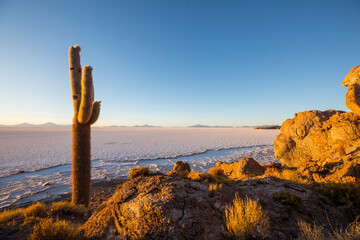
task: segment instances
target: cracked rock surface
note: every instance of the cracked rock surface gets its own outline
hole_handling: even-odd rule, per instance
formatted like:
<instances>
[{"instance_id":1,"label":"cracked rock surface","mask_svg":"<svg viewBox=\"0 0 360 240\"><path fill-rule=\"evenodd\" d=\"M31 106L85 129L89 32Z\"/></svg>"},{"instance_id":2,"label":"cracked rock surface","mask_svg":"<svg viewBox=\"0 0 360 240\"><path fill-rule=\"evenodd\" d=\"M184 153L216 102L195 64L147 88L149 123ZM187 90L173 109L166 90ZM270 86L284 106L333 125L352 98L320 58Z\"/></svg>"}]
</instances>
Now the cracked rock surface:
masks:
<instances>
[{"instance_id":1,"label":"cracked rock surface","mask_svg":"<svg viewBox=\"0 0 360 240\"><path fill-rule=\"evenodd\" d=\"M265 239L285 239L296 238L298 231L297 221L315 222L323 226L325 231L330 231L331 227L328 220L329 217L333 228L344 226L348 223L347 218L325 197L308 188L292 182L268 176L253 177L236 181L230 186L224 184L220 191L216 192L214 197L210 197L208 190L208 183L202 182L186 181L168 176L160 175L140 176L121 185L114 195L97 211L91 216L84 226L84 231L86 236L93 239L231 239L230 233L226 231L224 212L227 204L231 203L236 193L242 198L248 197L252 199L259 199L259 203L270 219L270 235ZM301 205L295 207L282 204L274 199L273 194L281 191L286 191L301 198Z\"/></svg>"}]
</instances>

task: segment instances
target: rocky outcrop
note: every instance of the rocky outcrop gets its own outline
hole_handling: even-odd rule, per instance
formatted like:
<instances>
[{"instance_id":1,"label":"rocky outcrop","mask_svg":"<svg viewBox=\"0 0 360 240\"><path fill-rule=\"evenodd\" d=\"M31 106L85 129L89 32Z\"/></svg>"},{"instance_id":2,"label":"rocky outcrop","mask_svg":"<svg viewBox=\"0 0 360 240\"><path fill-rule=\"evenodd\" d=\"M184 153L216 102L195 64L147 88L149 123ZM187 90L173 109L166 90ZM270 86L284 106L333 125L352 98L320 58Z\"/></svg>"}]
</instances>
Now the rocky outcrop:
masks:
<instances>
[{"instance_id":1,"label":"rocky outcrop","mask_svg":"<svg viewBox=\"0 0 360 240\"><path fill-rule=\"evenodd\" d=\"M308 164L315 161L319 165L330 159L335 159L340 157L357 155L360 145L360 117L352 112L348 112L329 110L323 112L314 110L297 113L293 119L289 119L284 122L281 127L281 133L277 137L274 143L275 156L285 165L289 167L297 167L301 165Z\"/></svg>"},{"instance_id":2,"label":"rocky outcrop","mask_svg":"<svg viewBox=\"0 0 360 240\"><path fill-rule=\"evenodd\" d=\"M346 95L346 106L359 116L360 116L360 65L354 67L353 68L346 76L343 82L342 81L342 86L344 86L348 87L348 91Z\"/></svg>"},{"instance_id":3,"label":"rocky outcrop","mask_svg":"<svg viewBox=\"0 0 360 240\"><path fill-rule=\"evenodd\" d=\"M242 178L250 176L256 176L264 174L265 168L258 163L252 158L248 157L243 157L240 161L236 161L229 163L225 163L220 161L216 163L215 168L223 170L223 173L231 178ZM208 171L211 173L212 169Z\"/></svg>"},{"instance_id":4,"label":"rocky outcrop","mask_svg":"<svg viewBox=\"0 0 360 240\"><path fill-rule=\"evenodd\" d=\"M202 182L185 181L168 176L157 175L155 176L142 176L124 183L117 191L99 210L95 212L85 224L83 228L86 236L95 239L205 239L232 239L226 228L224 213L227 204L231 203L236 193L242 198L248 197L259 202L269 218L270 228L269 239L285 239L296 238L298 231L298 221L304 221L310 223L315 222L324 227L324 231L330 231L331 227L335 228L345 226L348 222L347 218L325 197L318 194L314 191L292 182L268 176L248 178L233 182L232 186L225 185L211 197L208 191L208 183ZM296 206L288 201L283 201L276 196L286 196L286 194L297 197ZM331 222L330 226L327 215Z\"/></svg>"},{"instance_id":5,"label":"rocky outcrop","mask_svg":"<svg viewBox=\"0 0 360 240\"><path fill-rule=\"evenodd\" d=\"M225 207L224 202L215 198L210 199L206 184L198 182L185 182L176 178L160 175L148 177L141 176L126 183L107 201L106 207L91 217L84 226L85 234L88 237L97 237L103 239L110 234L109 229L113 229L125 239L224 239L229 239L229 233L222 228L223 224L223 212Z\"/></svg>"}]
</instances>

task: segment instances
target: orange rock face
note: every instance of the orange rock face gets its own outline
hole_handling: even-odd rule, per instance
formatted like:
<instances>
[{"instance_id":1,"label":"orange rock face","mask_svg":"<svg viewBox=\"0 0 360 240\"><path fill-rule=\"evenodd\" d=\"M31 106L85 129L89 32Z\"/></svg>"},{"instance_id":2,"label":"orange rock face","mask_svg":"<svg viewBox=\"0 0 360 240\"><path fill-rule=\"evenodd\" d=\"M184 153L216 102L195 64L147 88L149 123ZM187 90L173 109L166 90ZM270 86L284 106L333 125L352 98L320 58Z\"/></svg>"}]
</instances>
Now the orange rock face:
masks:
<instances>
[{"instance_id":1,"label":"orange rock face","mask_svg":"<svg viewBox=\"0 0 360 240\"><path fill-rule=\"evenodd\" d=\"M314 162L321 163L328 159L332 159L348 155L356 154L360 141L360 117L351 112L347 112L331 110L323 111L313 111L298 112L293 119L286 120L282 125L280 135L278 135L274 143L275 156L279 159L282 164L291 167L296 167L309 162Z\"/></svg>"}]
</instances>

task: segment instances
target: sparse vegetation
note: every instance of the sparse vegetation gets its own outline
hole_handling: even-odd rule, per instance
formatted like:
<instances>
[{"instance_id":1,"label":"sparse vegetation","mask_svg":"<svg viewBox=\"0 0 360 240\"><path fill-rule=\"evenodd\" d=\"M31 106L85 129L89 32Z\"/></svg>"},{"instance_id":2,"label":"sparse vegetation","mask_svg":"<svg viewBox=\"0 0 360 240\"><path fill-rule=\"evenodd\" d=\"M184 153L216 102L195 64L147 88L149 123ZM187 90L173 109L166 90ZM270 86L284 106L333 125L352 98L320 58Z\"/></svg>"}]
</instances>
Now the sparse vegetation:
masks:
<instances>
[{"instance_id":1,"label":"sparse vegetation","mask_svg":"<svg viewBox=\"0 0 360 240\"><path fill-rule=\"evenodd\" d=\"M46 215L46 208L45 204L39 202L30 206L23 211L23 215L26 217L42 217Z\"/></svg>"},{"instance_id":2,"label":"sparse vegetation","mask_svg":"<svg viewBox=\"0 0 360 240\"><path fill-rule=\"evenodd\" d=\"M300 232L298 238L298 240L353 240L360 239L360 226L359 222L356 220L348 226L347 229L343 230L334 230L333 233L327 234L326 235L323 231L323 227L316 224L315 223L312 225L302 221L298 223Z\"/></svg>"},{"instance_id":3,"label":"sparse vegetation","mask_svg":"<svg viewBox=\"0 0 360 240\"><path fill-rule=\"evenodd\" d=\"M19 209L14 209L6 210L0 213L0 223L6 223L10 221L11 221L17 217L22 216L23 214L24 209L22 208L17 208Z\"/></svg>"},{"instance_id":4,"label":"sparse vegetation","mask_svg":"<svg viewBox=\"0 0 360 240\"><path fill-rule=\"evenodd\" d=\"M295 170L287 169L269 168L268 167L265 171L265 175L268 175L282 179L288 180L294 182L305 185L308 184L310 184L310 182L307 178L303 176Z\"/></svg>"},{"instance_id":5,"label":"sparse vegetation","mask_svg":"<svg viewBox=\"0 0 360 240\"><path fill-rule=\"evenodd\" d=\"M210 183L208 188L209 194L212 198L215 194L215 193L221 191L222 187L222 184L218 184L216 183L214 184Z\"/></svg>"},{"instance_id":6,"label":"sparse vegetation","mask_svg":"<svg viewBox=\"0 0 360 240\"><path fill-rule=\"evenodd\" d=\"M291 193L287 190L286 191L282 191L273 193L273 199L277 201L284 205L294 207L298 207L302 206L303 202L302 203L302 198L295 194Z\"/></svg>"},{"instance_id":7,"label":"sparse vegetation","mask_svg":"<svg viewBox=\"0 0 360 240\"><path fill-rule=\"evenodd\" d=\"M51 215L77 215L81 216L87 213L88 209L83 205L76 205L72 203L68 202L56 202L51 205L50 210Z\"/></svg>"},{"instance_id":8,"label":"sparse vegetation","mask_svg":"<svg viewBox=\"0 0 360 240\"><path fill-rule=\"evenodd\" d=\"M226 226L229 232L237 239L244 240L250 237L257 237L266 236L269 230L269 225L268 218L266 214L262 209L262 208L257 202L250 199L247 196L245 200L241 200L237 192L232 204L228 205L225 210L226 222Z\"/></svg>"},{"instance_id":9,"label":"sparse vegetation","mask_svg":"<svg viewBox=\"0 0 360 240\"><path fill-rule=\"evenodd\" d=\"M360 224L357 218L354 222L349 225L345 231L339 230L338 230L333 233L334 239L341 240L351 240L360 239Z\"/></svg>"},{"instance_id":10,"label":"sparse vegetation","mask_svg":"<svg viewBox=\"0 0 360 240\"><path fill-rule=\"evenodd\" d=\"M299 233L298 240L325 240L327 239L324 234L323 231L323 227L315 224L315 223L312 225L302 221L301 220L298 224L300 232Z\"/></svg>"},{"instance_id":11,"label":"sparse vegetation","mask_svg":"<svg viewBox=\"0 0 360 240\"><path fill-rule=\"evenodd\" d=\"M351 204L356 207L360 209L360 183L352 181L349 177L348 182L344 181L340 183L330 182L322 183L319 190L331 199L338 205L347 205Z\"/></svg>"},{"instance_id":12,"label":"sparse vegetation","mask_svg":"<svg viewBox=\"0 0 360 240\"><path fill-rule=\"evenodd\" d=\"M212 168L210 168L208 172L210 174L217 177L223 177L224 175L224 170L216 167Z\"/></svg>"},{"instance_id":13,"label":"sparse vegetation","mask_svg":"<svg viewBox=\"0 0 360 240\"><path fill-rule=\"evenodd\" d=\"M188 174L187 178L193 181L202 181L204 180L202 176L200 175L202 174L193 170Z\"/></svg>"},{"instance_id":14,"label":"sparse vegetation","mask_svg":"<svg viewBox=\"0 0 360 240\"><path fill-rule=\"evenodd\" d=\"M69 225L65 220L61 220L61 221L58 220L54 221L51 219L44 219L34 226L32 234L30 235L28 239L31 240L65 240L63 239L70 240L76 240L81 239L81 231L77 227Z\"/></svg>"},{"instance_id":15,"label":"sparse vegetation","mask_svg":"<svg viewBox=\"0 0 360 240\"><path fill-rule=\"evenodd\" d=\"M146 176L151 175L152 172L150 170L148 166L144 167L138 167L132 168L132 169L129 173L128 179L129 177L129 179L133 179L137 177L142 175Z\"/></svg>"},{"instance_id":16,"label":"sparse vegetation","mask_svg":"<svg viewBox=\"0 0 360 240\"><path fill-rule=\"evenodd\" d=\"M231 185L233 182L233 181L227 178L222 169L211 168L209 171L209 173L205 172L197 172L193 170L190 172L185 172L188 173L181 178L185 180L187 179L193 181L212 183L221 184Z\"/></svg>"}]
</instances>

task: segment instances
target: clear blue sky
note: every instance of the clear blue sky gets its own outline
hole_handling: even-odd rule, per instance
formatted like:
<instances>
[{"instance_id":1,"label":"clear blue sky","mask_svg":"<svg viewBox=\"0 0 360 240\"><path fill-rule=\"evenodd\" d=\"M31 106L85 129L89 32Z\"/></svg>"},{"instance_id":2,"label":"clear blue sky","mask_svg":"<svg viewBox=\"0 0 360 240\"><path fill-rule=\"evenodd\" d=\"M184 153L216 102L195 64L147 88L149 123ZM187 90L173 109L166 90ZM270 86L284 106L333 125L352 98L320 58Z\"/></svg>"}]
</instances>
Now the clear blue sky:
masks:
<instances>
[{"instance_id":1,"label":"clear blue sky","mask_svg":"<svg viewBox=\"0 0 360 240\"><path fill-rule=\"evenodd\" d=\"M102 109L97 125L124 125L147 124L166 126L186 126L199 123L206 125L247 125L280 124L296 112L315 109L320 110L333 109L348 110L345 105L345 96L347 89L341 86L341 82L354 65L360 65L360 1L319 0L297 1L288 0L280 1L208 1L154 1L150 0L138 1L8 1L0 0L0 124L14 124L24 122L37 123L50 122L70 124L73 115L68 66L68 46L78 44L82 47L82 65L92 65L96 99L102 101Z\"/></svg>"}]
</instances>

